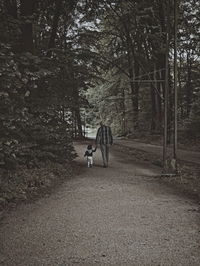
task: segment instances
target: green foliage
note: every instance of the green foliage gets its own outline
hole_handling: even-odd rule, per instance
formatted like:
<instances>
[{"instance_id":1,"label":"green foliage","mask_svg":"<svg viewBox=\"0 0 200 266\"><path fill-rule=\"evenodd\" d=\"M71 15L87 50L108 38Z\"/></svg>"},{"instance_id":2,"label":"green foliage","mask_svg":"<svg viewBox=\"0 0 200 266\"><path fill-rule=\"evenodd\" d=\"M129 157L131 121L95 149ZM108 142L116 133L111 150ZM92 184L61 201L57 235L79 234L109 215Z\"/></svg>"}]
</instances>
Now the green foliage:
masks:
<instances>
[{"instance_id":1,"label":"green foliage","mask_svg":"<svg viewBox=\"0 0 200 266\"><path fill-rule=\"evenodd\" d=\"M163 125L164 97L164 85L160 83L143 83L143 80L165 79L165 64L166 42L167 22L169 16L169 45L170 50L169 61L170 71L169 80L170 88L168 117L169 119L169 126L173 124L173 74L174 64L173 60L174 44L174 1L143 1L98 1L99 22L95 24L99 31L95 48L101 59L101 73L103 80L98 82L94 88L91 88L88 98L92 105L96 102L95 113L99 119L103 118L109 123L114 125L117 134L124 132L134 131L138 126L140 130L150 130L153 132L162 132ZM182 0L178 2L178 76L178 98L179 102L178 111L179 120L177 125L186 124L193 131L192 136L197 136L199 131L199 117L197 113L194 113L194 105L198 101L200 88L199 49L200 24L199 19L200 1ZM91 17L96 20L96 12L92 11L87 21L91 21ZM125 89L125 101L118 101ZM167 5L169 5L169 14L167 14ZM121 122L125 116L125 123ZM134 81L139 80L138 84ZM87 19L87 16L82 18Z\"/></svg>"},{"instance_id":2,"label":"green foliage","mask_svg":"<svg viewBox=\"0 0 200 266\"><path fill-rule=\"evenodd\" d=\"M59 109L59 99L63 99L64 93L59 90L57 94L54 86L57 80L56 75L62 75L58 62L56 66L54 61L54 68L52 68L52 60L44 58L40 58L29 53L18 54L14 54L8 46L2 44L0 62L1 70L0 97L1 115L0 119L1 131L1 140L0 145L1 155L0 162L1 166L10 169L15 168L17 164L24 164L29 165L29 163L36 164L38 160L50 160L62 162L73 159L75 154L73 150L70 137L69 124L60 118ZM61 83L57 89L62 89Z\"/></svg>"},{"instance_id":3,"label":"green foliage","mask_svg":"<svg viewBox=\"0 0 200 266\"><path fill-rule=\"evenodd\" d=\"M54 14L53 1L45 1L39 11L40 1L34 6L33 15L26 17L21 16L21 1L16 6L14 1L9 1L9 3L1 6L0 29L0 122L1 129L0 138L0 167L11 170L22 164L31 167L37 166L38 162L50 160L56 162L63 162L71 160L76 156L72 145L71 134L71 122L69 119L72 114L72 109L77 101L74 91L75 83L81 83L82 75L75 73L71 70L74 60L74 52L70 56L60 47L56 47L52 50L52 54L51 58L47 57L43 49L47 49L47 40L50 36L51 31L46 31L52 20L52 15ZM23 50L22 26L28 24L33 24L33 37L35 45L34 54ZM45 17L41 18L41 12L45 12ZM63 109L66 113L62 114Z\"/></svg>"}]
</instances>

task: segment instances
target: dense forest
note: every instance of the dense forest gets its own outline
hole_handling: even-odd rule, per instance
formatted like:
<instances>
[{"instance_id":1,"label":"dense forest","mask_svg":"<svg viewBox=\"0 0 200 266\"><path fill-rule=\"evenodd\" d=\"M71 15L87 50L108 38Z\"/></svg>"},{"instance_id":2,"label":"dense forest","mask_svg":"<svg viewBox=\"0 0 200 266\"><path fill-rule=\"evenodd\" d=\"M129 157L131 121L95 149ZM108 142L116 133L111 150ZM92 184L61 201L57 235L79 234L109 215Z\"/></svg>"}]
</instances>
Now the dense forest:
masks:
<instances>
[{"instance_id":1,"label":"dense forest","mask_svg":"<svg viewBox=\"0 0 200 266\"><path fill-rule=\"evenodd\" d=\"M177 0L178 14L177 60L174 62L174 0L167 1L151 0L130 1L110 0L0 0L0 128L0 167L6 171L14 170L21 166L29 168L38 167L38 162L45 161L62 163L71 161L76 155L73 148L72 138L84 136L84 127L94 125L102 119L111 126L115 135L130 135L136 132L162 135L166 84L168 84L168 121L169 143L173 131L174 111L174 67L177 66L178 105L178 129L180 134L195 141L199 140L200 122L200 2L193 0Z\"/></svg>"},{"instance_id":2,"label":"dense forest","mask_svg":"<svg viewBox=\"0 0 200 266\"><path fill-rule=\"evenodd\" d=\"M98 102L96 110L98 114L110 124L112 125L116 134L123 135L136 132L151 134L157 133L162 135L163 127L163 123L166 78L168 82L168 119L169 143L173 131L174 109L174 36L174 1L108 1L104 2L102 9L102 18L97 25L101 35L101 39L97 42L99 46L97 50L100 54L105 67L102 71L103 82L97 82L95 89L90 88L88 95L92 102ZM200 94L199 43L200 30L199 9L200 4L199 1L178 1L177 5L178 13L177 59L176 62L177 71L178 103L178 124L180 134L195 139L199 138L199 98ZM168 72L166 77L166 63L168 63ZM165 51L168 50L167 57Z\"/></svg>"}]
</instances>

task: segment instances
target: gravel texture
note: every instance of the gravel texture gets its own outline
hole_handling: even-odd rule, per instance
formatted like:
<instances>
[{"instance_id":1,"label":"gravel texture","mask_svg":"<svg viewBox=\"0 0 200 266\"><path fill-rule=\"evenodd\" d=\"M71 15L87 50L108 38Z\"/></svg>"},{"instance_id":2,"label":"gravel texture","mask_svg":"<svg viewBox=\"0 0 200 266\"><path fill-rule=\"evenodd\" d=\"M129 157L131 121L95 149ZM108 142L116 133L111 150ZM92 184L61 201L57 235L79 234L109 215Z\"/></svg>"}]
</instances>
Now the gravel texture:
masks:
<instances>
[{"instance_id":1,"label":"gravel texture","mask_svg":"<svg viewBox=\"0 0 200 266\"><path fill-rule=\"evenodd\" d=\"M155 177L160 173L160 169L145 163L141 163L132 159L125 153L119 153L112 148L111 160L109 168L102 168L101 163L101 158L99 149L95 155L95 167L87 168L83 156L86 145L77 144L76 148L80 156L77 160L82 171L73 179L67 181L51 195L32 203L21 205L15 210L7 214L1 221L0 234L0 266L32 266L105 265L122 265L139 266L149 265L156 266L160 265L189 266L195 266L200 265L200 228L199 223L200 215L197 204L188 198L181 195L174 190L159 183Z\"/></svg>"}]
</instances>

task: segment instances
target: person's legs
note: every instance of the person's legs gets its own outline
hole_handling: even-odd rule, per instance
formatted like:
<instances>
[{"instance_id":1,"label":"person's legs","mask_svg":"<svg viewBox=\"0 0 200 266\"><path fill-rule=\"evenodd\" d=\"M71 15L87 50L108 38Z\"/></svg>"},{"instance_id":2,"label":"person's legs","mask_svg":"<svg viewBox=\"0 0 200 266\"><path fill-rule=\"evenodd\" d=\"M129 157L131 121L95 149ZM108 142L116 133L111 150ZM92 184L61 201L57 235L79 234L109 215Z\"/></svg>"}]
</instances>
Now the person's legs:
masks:
<instances>
[{"instance_id":1,"label":"person's legs","mask_svg":"<svg viewBox=\"0 0 200 266\"><path fill-rule=\"evenodd\" d=\"M87 160L88 158L88 167L92 167L93 163L93 157L89 156L88 156Z\"/></svg>"},{"instance_id":2,"label":"person's legs","mask_svg":"<svg viewBox=\"0 0 200 266\"><path fill-rule=\"evenodd\" d=\"M109 145L105 145L106 147L106 159L107 165L108 167L109 157Z\"/></svg>"},{"instance_id":3,"label":"person's legs","mask_svg":"<svg viewBox=\"0 0 200 266\"><path fill-rule=\"evenodd\" d=\"M90 157L90 167L94 166L93 165L93 157Z\"/></svg>"},{"instance_id":4,"label":"person's legs","mask_svg":"<svg viewBox=\"0 0 200 266\"><path fill-rule=\"evenodd\" d=\"M106 149L106 145L102 144L101 143L100 147L102 155L103 163L104 166L107 166L107 162Z\"/></svg>"},{"instance_id":5,"label":"person's legs","mask_svg":"<svg viewBox=\"0 0 200 266\"><path fill-rule=\"evenodd\" d=\"M90 159L91 158L87 157L87 166L90 167Z\"/></svg>"}]
</instances>

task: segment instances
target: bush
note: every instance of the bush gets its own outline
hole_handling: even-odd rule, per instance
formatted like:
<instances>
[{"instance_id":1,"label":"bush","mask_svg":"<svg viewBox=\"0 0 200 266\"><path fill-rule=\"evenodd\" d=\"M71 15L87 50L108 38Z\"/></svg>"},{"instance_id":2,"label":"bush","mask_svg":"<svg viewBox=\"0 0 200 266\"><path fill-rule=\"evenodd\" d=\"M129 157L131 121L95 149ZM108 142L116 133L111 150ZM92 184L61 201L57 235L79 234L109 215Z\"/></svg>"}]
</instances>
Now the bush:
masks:
<instances>
[{"instance_id":1,"label":"bush","mask_svg":"<svg viewBox=\"0 0 200 266\"><path fill-rule=\"evenodd\" d=\"M64 162L67 160L72 160L76 155L73 148L69 130L70 126L68 122L61 120L57 103L60 96L58 88L54 87L56 75L60 70L53 65L54 69L52 72L47 62L52 59L40 58L29 53L24 53L18 54L14 53L9 45L0 43L1 48L0 61L0 71L1 75L0 88L0 124L1 128L0 137L0 167L3 168L13 170L19 165L36 166L38 161L51 160L57 162Z\"/></svg>"}]
</instances>

